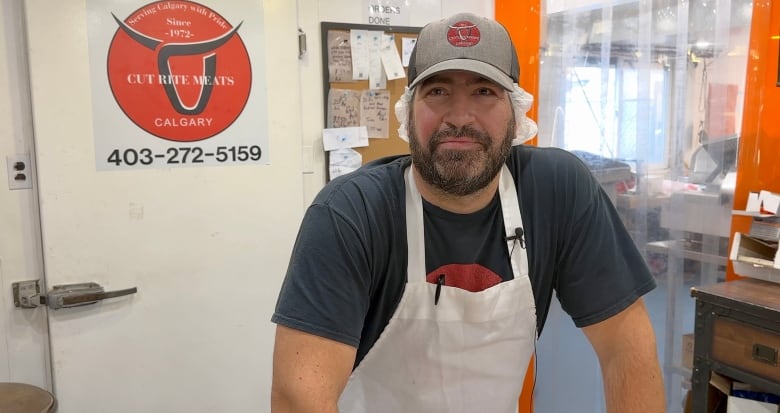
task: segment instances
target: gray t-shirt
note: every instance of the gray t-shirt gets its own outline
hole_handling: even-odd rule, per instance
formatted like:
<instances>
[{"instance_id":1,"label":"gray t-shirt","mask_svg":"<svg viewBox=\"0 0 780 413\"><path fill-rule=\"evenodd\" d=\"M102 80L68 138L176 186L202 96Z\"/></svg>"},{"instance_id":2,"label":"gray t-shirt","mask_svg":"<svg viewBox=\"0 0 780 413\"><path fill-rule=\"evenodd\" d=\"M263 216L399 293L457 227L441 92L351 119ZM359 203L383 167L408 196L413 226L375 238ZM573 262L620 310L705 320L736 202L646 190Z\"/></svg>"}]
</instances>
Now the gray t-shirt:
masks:
<instances>
[{"instance_id":1,"label":"gray t-shirt","mask_svg":"<svg viewBox=\"0 0 780 413\"><path fill-rule=\"evenodd\" d=\"M411 162L407 155L377 160L352 173L333 180L323 188L305 214L272 320L276 323L358 347L355 367L376 341L396 309L406 284L407 255L404 172ZM553 291L578 328L593 324L617 314L655 287L655 282L609 199L583 162L570 153L559 149L519 145L513 148L507 163L516 183L524 227L524 245L527 249L530 277L536 303L538 331L542 330ZM429 282L437 282L439 274L446 274L446 284L476 291L512 277L504 234L500 204L496 198L483 210L467 215L453 214L424 202L426 245L426 267Z\"/></svg>"}]
</instances>

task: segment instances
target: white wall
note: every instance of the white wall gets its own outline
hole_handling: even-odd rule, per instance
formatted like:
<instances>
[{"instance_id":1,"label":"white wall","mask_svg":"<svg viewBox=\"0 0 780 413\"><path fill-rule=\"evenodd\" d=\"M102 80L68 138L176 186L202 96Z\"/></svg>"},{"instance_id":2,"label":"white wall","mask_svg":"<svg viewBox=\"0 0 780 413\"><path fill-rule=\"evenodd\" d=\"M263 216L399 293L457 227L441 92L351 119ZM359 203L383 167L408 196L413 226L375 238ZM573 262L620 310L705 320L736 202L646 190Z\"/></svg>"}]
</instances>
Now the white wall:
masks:
<instances>
[{"instance_id":1,"label":"white wall","mask_svg":"<svg viewBox=\"0 0 780 413\"><path fill-rule=\"evenodd\" d=\"M47 356L46 330L34 326L45 326L45 309L16 310L10 298L10 286L13 281L43 278L41 259L37 198L31 190L9 191L6 182L6 156L27 152L34 161L32 118L30 107L29 79L24 41L23 12L20 0L0 0L0 338L0 381L12 380L31 383L46 388L51 386L45 367ZM356 0L320 0L316 3L309 0L298 0L299 27L306 32L308 40L308 53L300 60L301 112L288 115L299 117L303 132L304 150L302 154L304 179L304 205L308 203L324 183L325 167L321 139L323 108L319 22L326 21L364 24L362 9L364 2ZM417 26L459 11L468 11L487 16L494 16L493 0L409 0L414 11L410 25ZM74 116L81 118L90 107L69 107ZM246 302L248 312L258 307L256 303ZM58 67L45 67L36 70L57 71ZM46 124L46 119L37 119L38 124ZM137 0L139 7L149 2ZM259 235L248 233L244 237L254 237ZM271 303L263 303L263 308L271 307ZM261 366L270 372L271 365ZM44 127L50 130L55 124Z\"/></svg>"}]
</instances>

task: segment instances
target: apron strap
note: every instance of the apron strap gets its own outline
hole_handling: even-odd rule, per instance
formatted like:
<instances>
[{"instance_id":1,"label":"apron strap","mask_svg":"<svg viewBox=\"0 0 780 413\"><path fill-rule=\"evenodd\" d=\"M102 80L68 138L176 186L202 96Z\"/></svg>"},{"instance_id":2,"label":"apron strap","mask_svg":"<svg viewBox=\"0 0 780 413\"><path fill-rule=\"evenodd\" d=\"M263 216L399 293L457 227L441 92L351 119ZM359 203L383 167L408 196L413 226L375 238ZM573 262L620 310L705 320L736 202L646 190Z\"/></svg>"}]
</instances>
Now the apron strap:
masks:
<instances>
[{"instance_id":1,"label":"apron strap","mask_svg":"<svg viewBox=\"0 0 780 413\"><path fill-rule=\"evenodd\" d=\"M406 202L406 230L408 247L407 282L427 282L425 276L424 227L422 201L421 196L416 186L415 180L412 173L413 167L411 164L405 172ZM421 269L422 272L421 277L419 272Z\"/></svg>"}]
</instances>

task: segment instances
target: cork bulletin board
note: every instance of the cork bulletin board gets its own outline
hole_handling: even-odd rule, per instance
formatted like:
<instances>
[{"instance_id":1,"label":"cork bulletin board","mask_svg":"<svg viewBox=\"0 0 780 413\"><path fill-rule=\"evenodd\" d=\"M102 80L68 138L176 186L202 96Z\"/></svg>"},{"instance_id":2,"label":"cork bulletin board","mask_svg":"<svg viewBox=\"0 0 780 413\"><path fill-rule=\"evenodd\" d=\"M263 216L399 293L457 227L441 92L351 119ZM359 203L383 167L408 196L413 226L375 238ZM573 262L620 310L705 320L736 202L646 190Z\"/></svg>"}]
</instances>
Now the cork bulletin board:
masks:
<instances>
[{"instance_id":1,"label":"cork bulletin board","mask_svg":"<svg viewBox=\"0 0 780 413\"><path fill-rule=\"evenodd\" d=\"M408 82L407 77L386 81L385 89L371 89L368 80L351 80L351 70L347 73L335 73L330 64L331 55L333 47L329 42L337 41L342 44L349 42L351 30L381 31L393 35L397 50L402 53L404 39L416 39L421 28L415 27L399 27L322 22L321 29L323 68L324 101L325 105L324 122L325 127L338 127L342 125L333 125L334 120L329 118L331 89L335 92L342 90L356 92L348 98L354 99L357 94L373 91L379 92L383 97L389 92L389 106L386 115L388 119L387 137L369 138L369 146L353 148L362 155L362 164L385 156L409 153L408 143L399 138L397 132L399 125L394 113L394 105L403 93ZM340 53L348 53L348 44L347 43ZM408 68L404 67L404 71L408 74Z\"/></svg>"}]
</instances>

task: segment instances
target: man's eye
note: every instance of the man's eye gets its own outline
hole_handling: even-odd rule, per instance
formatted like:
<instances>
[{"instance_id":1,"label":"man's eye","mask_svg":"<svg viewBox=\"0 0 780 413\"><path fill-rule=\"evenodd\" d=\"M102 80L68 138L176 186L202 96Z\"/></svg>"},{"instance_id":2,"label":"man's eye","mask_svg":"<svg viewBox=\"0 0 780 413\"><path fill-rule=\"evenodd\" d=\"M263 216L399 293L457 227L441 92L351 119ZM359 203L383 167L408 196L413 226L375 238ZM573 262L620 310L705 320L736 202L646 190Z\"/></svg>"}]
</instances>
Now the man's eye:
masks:
<instances>
[{"instance_id":1,"label":"man's eye","mask_svg":"<svg viewBox=\"0 0 780 413\"><path fill-rule=\"evenodd\" d=\"M436 96L441 96L446 94L446 90L444 88L434 87L436 88L432 88L428 93L429 95Z\"/></svg>"},{"instance_id":2,"label":"man's eye","mask_svg":"<svg viewBox=\"0 0 780 413\"><path fill-rule=\"evenodd\" d=\"M494 95L495 94L491 89L487 88L479 88L478 90L477 88L476 94L486 96Z\"/></svg>"}]
</instances>

